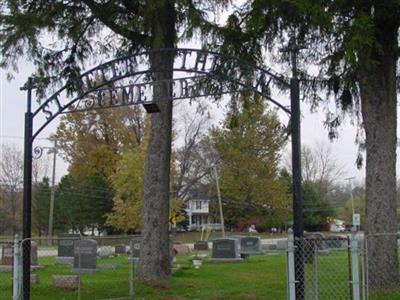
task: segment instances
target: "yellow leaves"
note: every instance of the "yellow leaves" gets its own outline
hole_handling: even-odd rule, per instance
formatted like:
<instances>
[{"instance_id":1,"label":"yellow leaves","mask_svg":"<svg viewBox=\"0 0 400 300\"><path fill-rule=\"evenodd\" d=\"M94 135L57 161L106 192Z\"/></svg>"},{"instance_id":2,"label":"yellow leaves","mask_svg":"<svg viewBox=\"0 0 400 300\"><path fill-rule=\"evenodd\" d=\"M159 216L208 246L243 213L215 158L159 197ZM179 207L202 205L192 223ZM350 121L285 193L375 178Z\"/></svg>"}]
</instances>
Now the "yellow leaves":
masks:
<instances>
[{"instance_id":1,"label":"yellow leaves","mask_svg":"<svg viewBox=\"0 0 400 300\"><path fill-rule=\"evenodd\" d=\"M116 166L121 157L120 155L110 150L110 148L106 145L100 145L85 155L86 156L76 160L77 163L71 165L69 170L71 175L77 178L85 178L91 174L96 173L101 173L107 178L112 175L115 171Z\"/></svg>"},{"instance_id":2,"label":"yellow leaves","mask_svg":"<svg viewBox=\"0 0 400 300\"><path fill-rule=\"evenodd\" d=\"M179 199L175 198L171 198L170 201L170 219L171 217L175 217L176 224L185 220L185 216L181 213L181 211L183 207L183 201Z\"/></svg>"},{"instance_id":3,"label":"yellow leaves","mask_svg":"<svg viewBox=\"0 0 400 300\"><path fill-rule=\"evenodd\" d=\"M287 211L290 202L290 198L285 184L277 179L277 168L280 156L279 154L285 142L284 132L279 129L279 120L275 112L267 108L258 96L244 95L233 103L225 121L223 129L213 129L212 134L213 142L221 160L220 167L220 182L222 195L229 205L230 201L242 207L252 207L261 211L279 209ZM232 128L230 121L233 116L236 120L238 125Z\"/></svg>"},{"instance_id":4,"label":"yellow leaves","mask_svg":"<svg viewBox=\"0 0 400 300\"><path fill-rule=\"evenodd\" d=\"M141 220L140 216L142 211L142 201L135 201L132 199L123 201L119 196L115 196L113 200L114 202L113 212L108 214L107 215L107 219L106 224L112 226L125 232L130 231L128 230L139 228L141 225Z\"/></svg>"},{"instance_id":5,"label":"yellow leaves","mask_svg":"<svg viewBox=\"0 0 400 300\"><path fill-rule=\"evenodd\" d=\"M114 173L116 169L117 163L121 158L123 151L137 147L143 140L145 124L143 111L138 107L121 107L107 110L94 110L86 112L69 114L62 117L56 133L54 137L58 142L60 149L64 155L64 159L70 163L70 174L75 177L82 179L93 173L101 173L105 176L108 177Z\"/></svg>"},{"instance_id":6,"label":"yellow leaves","mask_svg":"<svg viewBox=\"0 0 400 300\"><path fill-rule=\"evenodd\" d=\"M143 202L143 177L145 156L147 145L144 143L132 151L124 154L122 159L119 161L117 170L114 175L111 176L111 181L113 186L116 191L116 195L113 200L114 204L113 211L107 215L107 224L112 226L125 232L129 230L140 228Z\"/></svg>"}]
</instances>

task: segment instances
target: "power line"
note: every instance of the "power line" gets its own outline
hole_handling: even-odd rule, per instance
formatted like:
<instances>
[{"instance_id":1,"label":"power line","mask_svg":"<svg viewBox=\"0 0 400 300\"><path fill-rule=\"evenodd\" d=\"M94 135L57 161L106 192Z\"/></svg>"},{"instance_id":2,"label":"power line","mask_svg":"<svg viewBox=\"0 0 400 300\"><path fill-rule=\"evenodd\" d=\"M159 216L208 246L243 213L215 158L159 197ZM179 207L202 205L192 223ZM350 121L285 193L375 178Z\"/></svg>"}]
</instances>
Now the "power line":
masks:
<instances>
[{"instance_id":1,"label":"power line","mask_svg":"<svg viewBox=\"0 0 400 300\"><path fill-rule=\"evenodd\" d=\"M15 139L24 139L24 137L23 136L19 136L5 135L0 135L0 138ZM36 138L39 140L48 140L48 138Z\"/></svg>"}]
</instances>

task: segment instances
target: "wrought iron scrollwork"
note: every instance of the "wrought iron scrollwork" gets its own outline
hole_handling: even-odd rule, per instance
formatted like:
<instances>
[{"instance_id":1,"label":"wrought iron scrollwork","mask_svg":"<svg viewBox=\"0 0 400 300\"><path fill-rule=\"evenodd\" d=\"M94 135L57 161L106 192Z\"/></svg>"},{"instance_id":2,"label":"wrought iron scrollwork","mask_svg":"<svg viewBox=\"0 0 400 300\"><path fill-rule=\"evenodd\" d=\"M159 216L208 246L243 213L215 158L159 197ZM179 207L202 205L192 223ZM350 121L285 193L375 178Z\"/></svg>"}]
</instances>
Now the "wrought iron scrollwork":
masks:
<instances>
[{"instance_id":1,"label":"wrought iron scrollwork","mask_svg":"<svg viewBox=\"0 0 400 300\"><path fill-rule=\"evenodd\" d=\"M39 146L36 146L35 148L34 146L33 153L32 157L35 159L39 159L41 158L43 154L44 148Z\"/></svg>"},{"instance_id":2,"label":"wrought iron scrollwork","mask_svg":"<svg viewBox=\"0 0 400 300\"><path fill-rule=\"evenodd\" d=\"M267 67L251 65L243 67L238 58L224 57L218 53L206 50L190 49L179 49L174 48L152 50L125 57L117 58L96 67L82 74L72 82L67 82L67 84L58 90L38 107L33 114L34 119L39 113L45 117L45 122L41 124L33 134L33 139L56 117L62 113L88 110L128 105L152 105L152 91L155 85L164 85L169 89L172 96L165 100L171 100L209 96L217 97L227 93L236 92L240 90L251 90L264 97L290 115L291 111L278 101L273 99L270 94L271 85L281 86L287 88L291 87L289 82ZM150 56L156 53L175 56L174 65L167 69L160 69L156 67L148 68L145 64ZM182 72L190 75L189 77L158 81L153 80L152 75L157 72Z\"/></svg>"}]
</instances>

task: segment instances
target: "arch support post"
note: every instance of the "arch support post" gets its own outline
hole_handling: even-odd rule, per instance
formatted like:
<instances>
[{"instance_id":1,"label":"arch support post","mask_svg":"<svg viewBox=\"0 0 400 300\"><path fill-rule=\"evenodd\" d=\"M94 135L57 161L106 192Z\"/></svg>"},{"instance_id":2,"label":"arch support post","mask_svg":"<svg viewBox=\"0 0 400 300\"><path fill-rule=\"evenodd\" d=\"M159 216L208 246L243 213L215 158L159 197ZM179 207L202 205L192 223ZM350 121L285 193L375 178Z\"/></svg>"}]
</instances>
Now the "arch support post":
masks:
<instances>
[{"instance_id":1,"label":"arch support post","mask_svg":"<svg viewBox=\"0 0 400 300\"><path fill-rule=\"evenodd\" d=\"M304 279L304 247L302 247L302 241L304 228L303 215L302 179L301 158L301 134L300 91L297 66L297 53L305 47L297 44L295 38L292 37L287 48L282 51L290 53L292 72L292 77L290 81L291 116L291 135L292 157L292 181L293 203L293 222L294 244L295 249L294 253L296 290L295 292L297 300L301 300L305 299Z\"/></svg>"},{"instance_id":2,"label":"arch support post","mask_svg":"<svg viewBox=\"0 0 400 300\"><path fill-rule=\"evenodd\" d=\"M30 274L31 272L30 267L31 263L30 259L31 245L31 215L32 193L32 145L33 141L32 137L33 133L33 115L31 110L32 94L33 87L31 78L29 78L26 86L20 89L27 90L27 110L25 114L24 152L24 167L23 190L23 235L22 233L23 242L21 243L22 247L22 288L23 300L30 300Z\"/></svg>"},{"instance_id":3,"label":"arch support post","mask_svg":"<svg viewBox=\"0 0 400 300\"><path fill-rule=\"evenodd\" d=\"M304 256L302 252L305 248L301 246L304 228L303 217L303 205L301 175L301 135L300 118L299 83L298 78L294 77L291 80L291 135L292 157L292 180L293 202L293 230L295 241L294 239L295 252L294 250L296 293L296 299L301 300L305 298L304 291Z\"/></svg>"}]
</instances>

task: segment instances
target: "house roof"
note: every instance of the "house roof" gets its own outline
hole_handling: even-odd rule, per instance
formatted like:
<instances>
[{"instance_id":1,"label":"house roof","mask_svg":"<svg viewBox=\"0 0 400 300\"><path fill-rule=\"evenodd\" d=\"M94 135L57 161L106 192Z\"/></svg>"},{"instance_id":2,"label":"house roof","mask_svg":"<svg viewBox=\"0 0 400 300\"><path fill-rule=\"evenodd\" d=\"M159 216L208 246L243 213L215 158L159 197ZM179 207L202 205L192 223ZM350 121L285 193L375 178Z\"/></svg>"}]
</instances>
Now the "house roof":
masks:
<instances>
[{"instance_id":1,"label":"house roof","mask_svg":"<svg viewBox=\"0 0 400 300\"><path fill-rule=\"evenodd\" d=\"M187 200L205 200L209 201L210 200L208 195L205 193L196 189L195 189L188 191L187 196Z\"/></svg>"}]
</instances>

